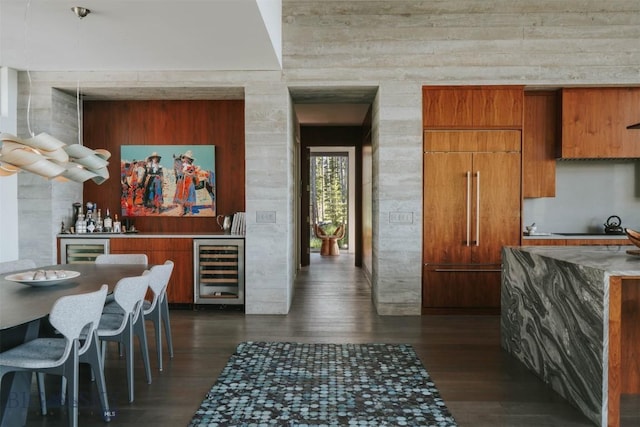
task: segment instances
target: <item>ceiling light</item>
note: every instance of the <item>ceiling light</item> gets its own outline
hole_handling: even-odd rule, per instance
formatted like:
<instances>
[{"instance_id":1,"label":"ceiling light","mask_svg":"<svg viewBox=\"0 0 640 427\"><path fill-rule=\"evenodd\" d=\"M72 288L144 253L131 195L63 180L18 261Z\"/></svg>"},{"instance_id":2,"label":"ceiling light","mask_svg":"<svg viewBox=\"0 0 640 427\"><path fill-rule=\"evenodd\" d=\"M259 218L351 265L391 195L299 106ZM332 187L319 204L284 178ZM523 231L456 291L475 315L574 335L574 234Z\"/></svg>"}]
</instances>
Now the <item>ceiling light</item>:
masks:
<instances>
[{"instance_id":1,"label":"ceiling light","mask_svg":"<svg viewBox=\"0 0 640 427\"><path fill-rule=\"evenodd\" d=\"M70 9L81 19L85 17L90 13L91 13L91 10L83 7L77 6L75 6Z\"/></svg>"}]
</instances>

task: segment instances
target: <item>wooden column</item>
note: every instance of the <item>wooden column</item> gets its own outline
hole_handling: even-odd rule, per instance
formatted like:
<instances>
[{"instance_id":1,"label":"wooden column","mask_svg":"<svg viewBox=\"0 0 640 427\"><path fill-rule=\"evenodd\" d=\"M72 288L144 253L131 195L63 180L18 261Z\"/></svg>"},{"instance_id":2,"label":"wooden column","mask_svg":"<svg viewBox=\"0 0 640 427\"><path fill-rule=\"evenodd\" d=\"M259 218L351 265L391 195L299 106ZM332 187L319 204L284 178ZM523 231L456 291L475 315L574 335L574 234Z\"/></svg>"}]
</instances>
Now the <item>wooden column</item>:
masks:
<instances>
[{"instance_id":1,"label":"wooden column","mask_svg":"<svg viewBox=\"0 0 640 427\"><path fill-rule=\"evenodd\" d=\"M609 334L607 411L608 409L607 427L618 427L620 423L620 394L640 394L640 278L633 277L629 278L618 277L610 277L609 304Z\"/></svg>"}]
</instances>

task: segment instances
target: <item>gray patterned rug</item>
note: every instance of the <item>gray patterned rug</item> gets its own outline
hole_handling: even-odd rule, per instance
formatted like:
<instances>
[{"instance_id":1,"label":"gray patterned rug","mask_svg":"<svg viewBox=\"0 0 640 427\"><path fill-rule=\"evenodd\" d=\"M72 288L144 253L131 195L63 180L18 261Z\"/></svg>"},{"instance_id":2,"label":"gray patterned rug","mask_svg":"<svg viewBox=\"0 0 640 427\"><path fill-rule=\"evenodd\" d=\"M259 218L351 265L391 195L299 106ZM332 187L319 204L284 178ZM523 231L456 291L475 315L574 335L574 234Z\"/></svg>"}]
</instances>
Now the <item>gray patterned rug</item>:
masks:
<instances>
[{"instance_id":1,"label":"gray patterned rug","mask_svg":"<svg viewBox=\"0 0 640 427\"><path fill-rule=\"evenodd\" d=\"M442 399L435 385L410 345L364 344L311 344L267 342L246 342L239 345L188 426L426 426L449 427L457 425Z\"/></svg>"}]
</instances>

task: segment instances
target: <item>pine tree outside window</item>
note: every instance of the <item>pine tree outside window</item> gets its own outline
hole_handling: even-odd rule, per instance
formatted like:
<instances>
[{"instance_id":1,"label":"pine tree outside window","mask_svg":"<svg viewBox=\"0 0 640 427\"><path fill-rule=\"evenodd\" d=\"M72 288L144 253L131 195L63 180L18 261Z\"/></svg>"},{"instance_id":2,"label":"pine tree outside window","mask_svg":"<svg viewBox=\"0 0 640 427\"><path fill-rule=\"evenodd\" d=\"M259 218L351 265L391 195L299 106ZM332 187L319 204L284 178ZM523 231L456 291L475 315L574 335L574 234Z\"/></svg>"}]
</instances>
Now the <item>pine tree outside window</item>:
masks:
<instances>
[{"instance_id":1,"label":"pine tree outside window","mask_svg":"<svg viewBox=\"0 0 640 427\"><path fill-rule=\"evenodd\" d=\"M311 226L315 223L319 225L329 234L333 233L340 224L345 224L346 229L345 238L337 242L342 249L348 248L348 227L349 173L349 162L348 153L327 153L313 152L310 158L310 208ZM310 232L310 246L311 250L317 251L322 243L315 237L312 226Z\"/></svg>"}]
</instances>

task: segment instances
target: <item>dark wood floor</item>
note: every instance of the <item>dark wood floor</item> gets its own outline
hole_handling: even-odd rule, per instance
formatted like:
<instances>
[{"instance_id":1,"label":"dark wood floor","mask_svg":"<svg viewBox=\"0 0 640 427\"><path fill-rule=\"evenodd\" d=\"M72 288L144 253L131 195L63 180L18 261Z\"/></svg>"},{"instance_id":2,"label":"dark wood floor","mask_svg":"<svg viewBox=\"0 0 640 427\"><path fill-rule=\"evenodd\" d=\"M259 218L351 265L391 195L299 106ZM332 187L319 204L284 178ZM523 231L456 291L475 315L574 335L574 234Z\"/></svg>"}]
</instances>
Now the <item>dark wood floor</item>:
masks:
<instances>
[{"instance_id":1,"label":"dark wood floor","mask_svg":"<svg viewBox=\"0 0 640 427\"><path fill-rule=\"evenodd\" d=\"M176 358L165 361L165 370L158 373L155 355L155 344L150 343L154 383L146 384L140 358L136 352L135 403L127 403L126 375L123 360L118 359L116 348L111 347L106 364L106 374L111 406L115 414L111 426L186 426L239 342L264 340L327 343L408 343L413 345L460 426L494 426L543 427L593 426L588 420L502 350L499 344L499 318L495 316L432 316L398 317L378 316L372 306L370 289L361 271L353 267L353 258L345 253L337 257L312 256L312 265L302 270L297 280L294 301L290 313L285 316L245 316L241 310L210 307L198 310L171 310L171 317ZM82 375L80 403L80 426L103 426L94 387L88 380L89 375ZM66 426L65 412L53 406L47 416L40 415L34 393L27 422L29 426ZM640 426L640 398L625 398L623 426ZM59 392L59 380L48 377L47 384L49 399Z\"/></svg>"}]
</instances>

